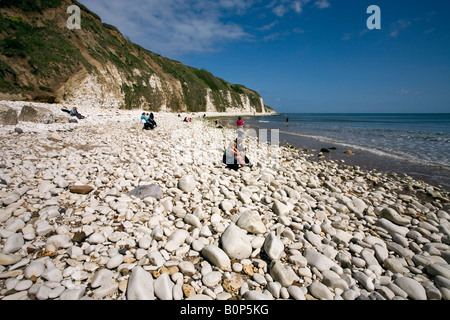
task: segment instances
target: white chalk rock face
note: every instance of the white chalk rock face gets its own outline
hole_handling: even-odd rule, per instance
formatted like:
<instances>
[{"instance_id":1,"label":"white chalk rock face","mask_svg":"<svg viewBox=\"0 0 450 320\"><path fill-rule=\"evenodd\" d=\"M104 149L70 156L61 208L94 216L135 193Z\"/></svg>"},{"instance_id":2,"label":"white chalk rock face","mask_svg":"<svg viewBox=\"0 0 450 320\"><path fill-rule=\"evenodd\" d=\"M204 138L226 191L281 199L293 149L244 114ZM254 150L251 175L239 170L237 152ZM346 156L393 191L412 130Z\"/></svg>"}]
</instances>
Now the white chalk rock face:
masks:
<instances>
[{"instance_id":1,"label":"white chalk rock face","mask_svg":"<svg viewBox=\"0 0 450 320\"><path fill-rule=\"evenodd\" d=\"M234 224L230 224L225 230L222 235L220 241L221 239L222 248L230 258L242 259L250 257L252 252L252 248L251 244L249 240L243 232L243 230L238 227Z\"/></svg>"}]
</instances>

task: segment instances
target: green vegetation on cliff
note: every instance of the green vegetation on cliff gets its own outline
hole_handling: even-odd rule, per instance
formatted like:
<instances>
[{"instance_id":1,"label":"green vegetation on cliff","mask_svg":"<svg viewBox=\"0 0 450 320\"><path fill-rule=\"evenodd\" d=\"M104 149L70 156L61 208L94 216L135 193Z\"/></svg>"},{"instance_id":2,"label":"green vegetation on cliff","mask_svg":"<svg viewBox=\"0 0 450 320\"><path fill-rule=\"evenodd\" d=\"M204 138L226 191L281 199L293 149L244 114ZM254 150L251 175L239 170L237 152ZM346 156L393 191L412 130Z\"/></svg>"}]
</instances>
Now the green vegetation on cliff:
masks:
<instances>
[{"instance_id":1,"label":"green vegetation on cliff","mask_svg":"<svg viewBox=\"0 0 450 320\"><path fill-rule=\"evenodd\" d=\"M258 93L241 85L231 84L203 69L199 70L161 56L132 43L120 33L116 27L103 23L98 16L76 1L70 0L0 0L0 92L26 100L37 100L49 102L64 100L67 93L60 90L73 75L82 71L90 75L99 75L101 67L113 65L120 75L119 87L123 98L122 109L143 108L156 111L164 105L170 111L206 111L207 100L213 103L217 111L225 111L229 108L244 108L242 97L246 97L255 111L262 112L265 108ZM81 30L71 30L66 27L67 9L73 3L81 8L82 26ZM149 85L149 79L153 76L160 80L163 85L159 87ZM106 75L115 80L112 75Z\"/></svg>"}]
</instances>

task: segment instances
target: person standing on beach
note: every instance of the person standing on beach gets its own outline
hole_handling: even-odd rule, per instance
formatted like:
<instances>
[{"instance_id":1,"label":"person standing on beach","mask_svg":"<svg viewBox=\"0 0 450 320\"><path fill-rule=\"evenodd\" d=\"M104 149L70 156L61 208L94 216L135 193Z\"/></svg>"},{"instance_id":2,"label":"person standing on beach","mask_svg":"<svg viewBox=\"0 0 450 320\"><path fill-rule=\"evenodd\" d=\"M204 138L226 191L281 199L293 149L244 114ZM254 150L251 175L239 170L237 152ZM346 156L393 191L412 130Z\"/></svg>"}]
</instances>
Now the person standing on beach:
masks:
<instances>
[{"instance_id":1,"label":"person standing on beach","mask_svg":"<svg viewBox=\"0 0 450 320\"><path fill-rule=\"evenodd\" d=\"M238 117L237 126L238 128L242 128L244 127L244 123L241 116Z\"/></svg>"},{"instance_id":2,"label":"person standing on beach","mask_svg":"<svg viewBox=\"0 0 450 320\"><path fill-rule=\"evenodd\" d=\"M289 119L287 116L286 121L286 126L289 126Z\"/></svg>"}]
</instances>

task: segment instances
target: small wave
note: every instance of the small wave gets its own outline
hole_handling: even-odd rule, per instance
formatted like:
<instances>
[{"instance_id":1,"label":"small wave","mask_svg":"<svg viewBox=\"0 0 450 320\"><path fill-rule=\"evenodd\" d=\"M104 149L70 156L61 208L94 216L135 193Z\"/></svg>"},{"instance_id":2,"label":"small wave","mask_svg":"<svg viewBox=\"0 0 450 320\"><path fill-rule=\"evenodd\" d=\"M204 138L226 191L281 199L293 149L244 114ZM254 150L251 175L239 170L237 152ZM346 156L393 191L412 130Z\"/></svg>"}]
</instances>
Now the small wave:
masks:
<instances>
[{"instance_id":1,"label":"small wave","mask_svg":"<svg viewBox=\"0 0 450 320\"><path fill-rule=\"evenodd\" d=\"M421 159L416 156L403 153L398 153L393 150L385 150L379 149L375 147L369 147L363 146L356 144L348 143L340 141L323 136L302 134L283 131L280 131L280 134L284 134L294 136L309 138L320 141L326 143L334 144L343 146L351 149L355 149L371 153L380 156L384 157L393 158L399 160L411 162L420 165L429 166L450 171L450 166L445 162L440 161L436 159Z\"/></svg>"}]
</instances>

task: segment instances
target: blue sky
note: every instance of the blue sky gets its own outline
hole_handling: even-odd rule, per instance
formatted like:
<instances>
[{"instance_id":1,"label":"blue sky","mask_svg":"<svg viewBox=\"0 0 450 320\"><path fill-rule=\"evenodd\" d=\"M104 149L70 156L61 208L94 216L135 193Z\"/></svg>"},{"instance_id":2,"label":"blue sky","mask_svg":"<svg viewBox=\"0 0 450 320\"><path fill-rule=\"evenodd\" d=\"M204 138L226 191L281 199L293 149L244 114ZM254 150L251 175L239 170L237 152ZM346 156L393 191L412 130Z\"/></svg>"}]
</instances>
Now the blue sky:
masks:
<instances>
[{"instance_id":1,"label":"blue sky","mask_svg":"<svg viewBox=\"0 0 450 320\"><path fill-rule=\"evenodd\" d=\"M196 68L203 68L230 82L244 85L259 92L266 103L280 113L302 112L420 112L450 112L450 1L446 0L369 0L191 0L80 0L83 4L100 16L104 22L114 25L134 42L149 50ZM377 5L381 10L381 29L368 30L366 22L371 15L366 12L369 5Z\"/></svg>"}]
</instances>

